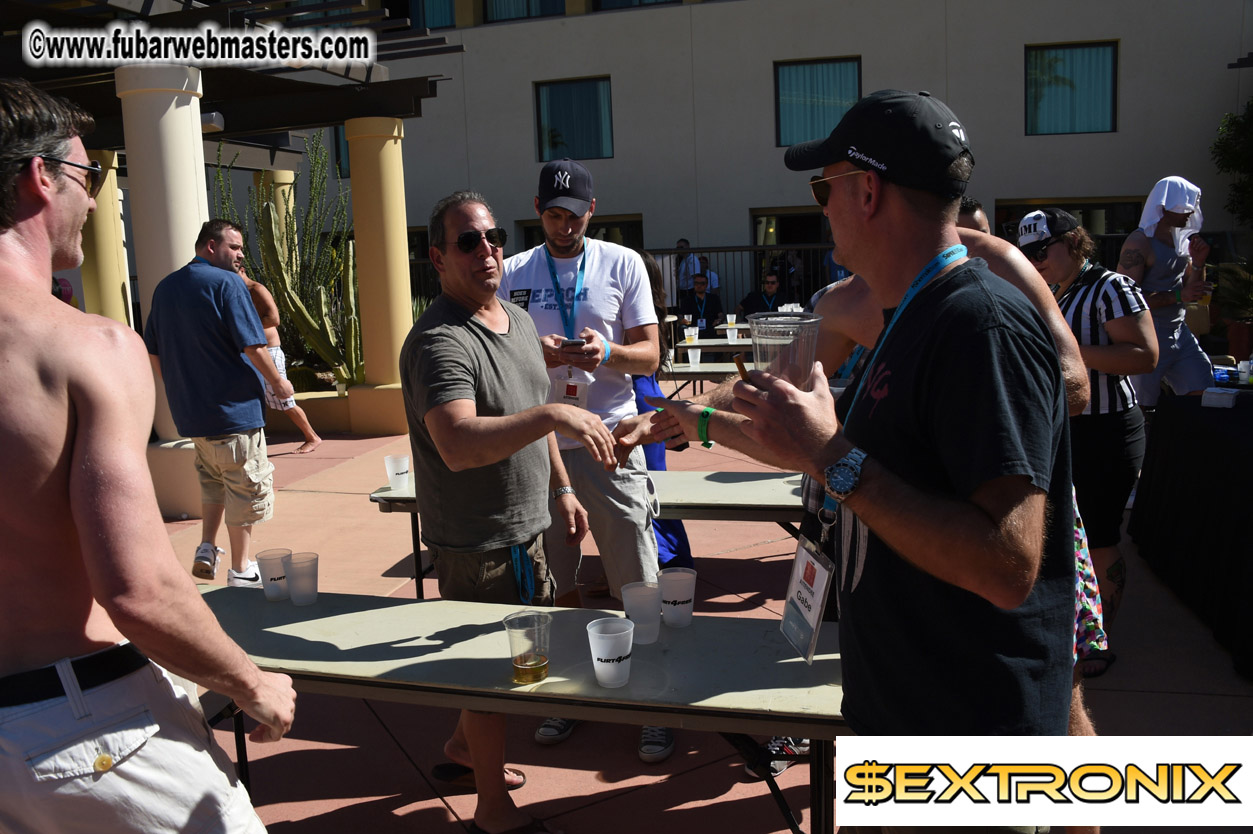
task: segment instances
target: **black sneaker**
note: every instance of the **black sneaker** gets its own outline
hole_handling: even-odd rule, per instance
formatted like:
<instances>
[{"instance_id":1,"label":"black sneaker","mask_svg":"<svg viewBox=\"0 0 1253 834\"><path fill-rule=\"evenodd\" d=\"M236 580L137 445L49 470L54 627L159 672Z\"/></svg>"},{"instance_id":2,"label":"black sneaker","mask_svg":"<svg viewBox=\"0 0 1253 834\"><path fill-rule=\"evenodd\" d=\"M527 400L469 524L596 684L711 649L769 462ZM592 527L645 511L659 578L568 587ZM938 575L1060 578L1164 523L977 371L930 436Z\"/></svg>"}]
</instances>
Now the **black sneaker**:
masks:
<instances>
[{"instance_id":1,"label":"black sneaker","mask_svg":"<svg viewBox=\"0 0 1253 834\"><path fill-rule=\"evenodd\" d=\"M579 721L575 719L557 718L547 718L534 734L535 741L541 744L550 745L560 743L568 738Z\"/></svg>"},{"instance_id":2,"label":"black sneaker","mask_svg":"<svg viewBox=\"0 0 1253 834\"><path fill-rule=\"evenodd\" d=\"M810 749L810 743L808 738L773 736L763 747L772 756L769 766L770 773L776 778L792 765L797 763L798 759L792 758L773 758L777 756L795 756L799 757L808 756ZM745 767L746 773L754 780L762 779L746 762Z\"/></svg>"}]
</instances>

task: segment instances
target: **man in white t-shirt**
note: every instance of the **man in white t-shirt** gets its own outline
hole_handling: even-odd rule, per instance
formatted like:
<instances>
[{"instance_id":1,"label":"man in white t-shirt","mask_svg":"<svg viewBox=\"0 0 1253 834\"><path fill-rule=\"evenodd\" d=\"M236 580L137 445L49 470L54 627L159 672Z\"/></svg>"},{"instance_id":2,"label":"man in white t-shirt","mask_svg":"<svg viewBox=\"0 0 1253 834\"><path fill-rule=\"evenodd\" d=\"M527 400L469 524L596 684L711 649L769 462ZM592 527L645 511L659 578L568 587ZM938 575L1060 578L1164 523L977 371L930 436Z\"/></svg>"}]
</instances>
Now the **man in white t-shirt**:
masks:
<instances>
[{"instance_id":1,"label":"man in white t-shirt","mask_svg":"<svg viewBox=\"0 0 1253 834\"><path fill-rule=\"evenodd\" d=\"M591 173L577 161L562 159L547 163L541 171L535 209L541 220L545 243L506 259L499 295L528 311L536 325L552 385L550 400L588 408L612 430L621 419L637 415L631 376L654 374L660 361L658 327L649 281L640 255L628 248L584 236L595 207ZM598 548L612 596L620 598L622 584L655 578L658 566L648 498L648 479L642 449L633 449L626 463L611 471L595 461L581 444L567 438L557 438L571 484L589 515L589 525ZM550 529L544 545L557 586L557 600L574 590L580 551L565 544L565 530ZM565 740L575 722L551 718L537 734L537 740L549 743ZM640 754L647 761L659 761L673 750L672 738L665 744L641 745Z\"/></svg>"}]
</instances>

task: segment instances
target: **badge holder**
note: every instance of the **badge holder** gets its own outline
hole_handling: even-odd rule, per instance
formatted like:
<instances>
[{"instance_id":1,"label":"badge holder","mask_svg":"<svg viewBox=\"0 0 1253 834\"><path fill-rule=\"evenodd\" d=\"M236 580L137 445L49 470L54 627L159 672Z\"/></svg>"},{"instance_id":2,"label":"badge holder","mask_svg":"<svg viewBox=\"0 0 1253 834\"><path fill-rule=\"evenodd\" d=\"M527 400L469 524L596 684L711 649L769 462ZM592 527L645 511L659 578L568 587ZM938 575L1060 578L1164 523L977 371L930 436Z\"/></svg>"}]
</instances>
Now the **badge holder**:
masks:
<instances>
[{"instance_id":1,"label":"badge holder","mask_svg":"<svg viewBox=\"0 0 1253 834\"><path fill-rule=\"evenodd\" d=\"M831 588L835 565L810 538L802 535L799 539L788 587L785 609L780 625L780 629L784 637L807 663L811 665L816 649L824 611Z\"/></svg>"}]
</instances>

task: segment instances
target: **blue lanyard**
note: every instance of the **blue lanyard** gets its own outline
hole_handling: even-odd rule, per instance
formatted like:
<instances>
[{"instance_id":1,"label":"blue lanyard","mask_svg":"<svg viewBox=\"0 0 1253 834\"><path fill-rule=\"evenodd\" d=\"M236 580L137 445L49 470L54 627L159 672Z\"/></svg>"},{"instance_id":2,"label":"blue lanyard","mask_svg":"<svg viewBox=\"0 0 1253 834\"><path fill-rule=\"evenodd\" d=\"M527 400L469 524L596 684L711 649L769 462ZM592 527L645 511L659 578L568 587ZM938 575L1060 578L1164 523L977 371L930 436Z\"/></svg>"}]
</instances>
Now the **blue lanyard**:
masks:
<instances>
[{"instance_id":1,"label":"blue lanyard","mask_svg":"<svg viewBox=\"0 0 1253 834\"><path fill-rule=\"evenodd\" d=\"M852 375L856 367L858 362L865 351L864 345L857 345L855 349L847 360L840 366L835 375L836 378L846 378Z\"/></svg>"},{"instance_id":2,"label":"blue lanyard","mask_svg":"<svg viewBox=\"0 0 1253 834\"><path fill-rule=\"evenodd\" d=\"M708 295L706 298L701 301L698 318L704 319L705 315L705 311Z\"/></svg>"},{"instance_id":3,"label":"blue lanyard","mask_svg":"<svg viewBox=\"0 0 1253 834\"><path fill-rule=\"evenodd\" d=\"M895 312L881 336L870 359L865 365L845 418L843 428L846 432L848 423L867 375L871 372L880 350L887 340L890 332L908 305L921 289L939 272L954 261L966 256L967 250L965 246L958 244L947 249L934 257L919 273L896 308Z\"/></svg>"},{"instance_id":4,"label":"blue lanyard","mask_svg":"<svg viewBox=\"0 0 1253 834\"><path fill-rule=\"evenodd\" d=\"M763 292L762 296L763 302L767 304L767 310L772 311L775 303L777 300L778 295L777 293L767 302L766 296Z\"/></svg>"},{"instance_id":5,"label":"blue lanyard","mask_svg":"<svg viewBox=\"0 0 1253 834\"><path fill-rule=\"evenodd\" d=\"M587 252L585 242L583 255L579 265L572 299L568 312L564 302L564 298L556 272L554 261L546 246L544 250L558 308L560 312L567 339L575 339L574 325L577 320L577 309L584 279Z\"/></svg>"}]
</instances>

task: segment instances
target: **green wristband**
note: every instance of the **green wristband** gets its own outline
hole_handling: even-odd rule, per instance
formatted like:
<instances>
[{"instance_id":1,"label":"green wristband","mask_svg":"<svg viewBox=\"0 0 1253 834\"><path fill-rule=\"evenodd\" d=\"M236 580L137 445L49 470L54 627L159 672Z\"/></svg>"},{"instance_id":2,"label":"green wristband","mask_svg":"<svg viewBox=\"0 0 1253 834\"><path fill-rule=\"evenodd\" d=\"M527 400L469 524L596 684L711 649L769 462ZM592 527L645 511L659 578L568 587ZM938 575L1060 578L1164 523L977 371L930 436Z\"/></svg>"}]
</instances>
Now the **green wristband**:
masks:
<instances>
[{"instance_id":1,"label":"green wristband","mask_svg":"<svg viewBox=\"0 0 1253 834\"><path fill-rule=\"evenodd\" d=\"M1177 289L1173 292L1175 292L1176 302L1178 303L1182 303L1181 289Z\"/></svg>"},{"instance_id":2,"label":"green wristband","mask_svg":"<svg viewBox=\"0 0 1253 834\"><path fill-rule=\"evenodd\" d=\"M702 444L706 448L711 448L716 444L708 436L708 428L710 419L715 410L713 407L705 407L700 414L698 421L698 437Z\"/></svg>"}]
</instances>

